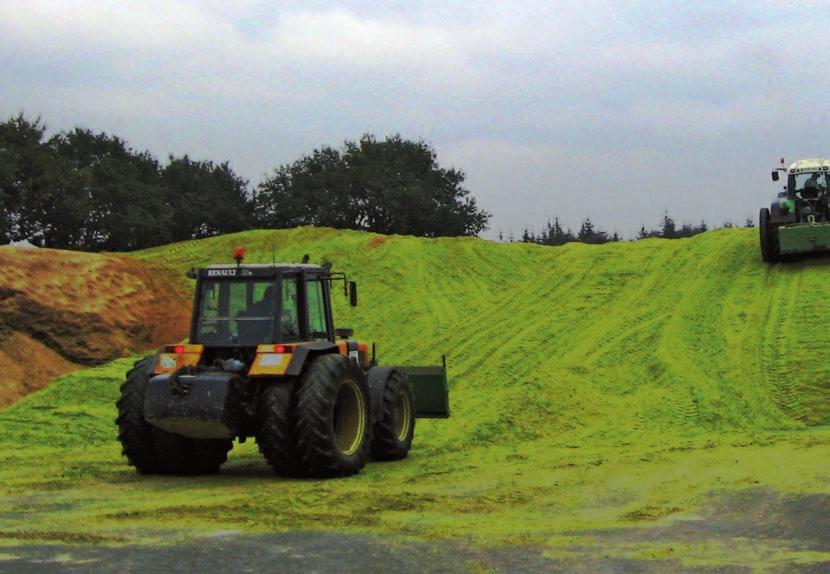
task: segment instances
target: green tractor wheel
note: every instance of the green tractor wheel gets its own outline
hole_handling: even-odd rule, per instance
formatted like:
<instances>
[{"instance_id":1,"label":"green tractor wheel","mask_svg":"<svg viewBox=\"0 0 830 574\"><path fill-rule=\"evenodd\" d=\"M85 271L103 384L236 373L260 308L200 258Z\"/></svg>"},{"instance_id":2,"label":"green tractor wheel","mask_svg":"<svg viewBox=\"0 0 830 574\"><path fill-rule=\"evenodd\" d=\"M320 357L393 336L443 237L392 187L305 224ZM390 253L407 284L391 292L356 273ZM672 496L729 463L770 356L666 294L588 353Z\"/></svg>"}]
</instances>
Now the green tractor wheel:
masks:
<instances>
[{"instance_id":1,"label":"green tractor wheel","mask_svg":"<svg viewBox=\"0 0 830 574\"><path fill-rule=\"evenodd\" d=\"M762 260L769 263L776 262L779 257L779 245L777 228L773 225L771 221L769 209L761 208L759 216L759 223L760 243Z\"/></svg>"}]
</instances>

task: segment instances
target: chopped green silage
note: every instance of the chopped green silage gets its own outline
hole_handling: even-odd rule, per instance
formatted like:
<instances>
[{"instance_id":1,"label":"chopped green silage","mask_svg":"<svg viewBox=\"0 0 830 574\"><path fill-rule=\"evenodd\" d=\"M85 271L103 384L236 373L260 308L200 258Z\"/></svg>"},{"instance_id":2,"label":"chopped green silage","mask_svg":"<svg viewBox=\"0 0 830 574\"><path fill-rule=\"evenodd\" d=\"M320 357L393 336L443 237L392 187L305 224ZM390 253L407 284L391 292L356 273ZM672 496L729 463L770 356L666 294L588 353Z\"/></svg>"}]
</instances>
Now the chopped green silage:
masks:
<instances>
[{"instance_id":1,"label":"chopped green silage","mask_svg":"<svg viewBox=\"0 0 830 574\"><path fill-rule=\"evenodd\" d=\"M229 260L232 247L245 246L248 262L297 261L307 252L315 262L328 260L360 284L360 306L352 309L342 297L335 297L337 325L355 328L357 338L378 343L379 359L384 364L435 364L448 355L452 417L444 421L417 421L415 447L405 462L369 464L358 476L337 480L288 480L274 477L251 443L236 446L222 472L215 477L183 478L140 476L121 458L114 423L118 387L132 359L74 373L0 413L0 541L113 543L169 541L213 530L343 529L431 539L458 538L480 545L542 545L558 556L590 544L590 531L659 525L694 517L712 493L760 488L790 495L830 492L830 307L830 258L767 266L759 261L756 231L739 229L706 233L687 240L653 240L597 246L574 244L556 248L519 244L504 245L473 239L423 239L308 228L280 232L260 231L166 246L133 255L180 270ZM694 544L669 546L631 541L603 551L646 559L676 559L689 564L756 564L749 550ZM771 546L770 553L806 563L821 561L820 554Z\"/></svg>"}]
</instances>

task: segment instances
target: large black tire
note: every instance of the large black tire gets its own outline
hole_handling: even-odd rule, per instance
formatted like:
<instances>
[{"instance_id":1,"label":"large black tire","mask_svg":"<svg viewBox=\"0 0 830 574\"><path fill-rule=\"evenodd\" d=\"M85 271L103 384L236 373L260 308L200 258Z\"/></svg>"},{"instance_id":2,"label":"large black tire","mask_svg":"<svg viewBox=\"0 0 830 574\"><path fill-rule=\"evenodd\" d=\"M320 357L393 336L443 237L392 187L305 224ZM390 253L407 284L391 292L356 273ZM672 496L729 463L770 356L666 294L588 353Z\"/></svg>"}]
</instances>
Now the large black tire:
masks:
<instances>
[{"instance_id":1,"label":"large black tire","mask_svg":"<svg viewBox=\"0 0 830 574\"><path fill-rule=\"evenodd\" d=\"M121 396L117 402L118 416L116 420L119 430L119 439L128 462L140 472L146 474L165 474L190 475L215 473L227 459L227 453L232 447L232 441L228 439L196 439L185 437L164 431L153 426L146 422L143 413L145 390L155 364L156 356L150 356L138 361L127 374L126 380L121 387Z\"/></svg>"},{"instance_id":2,"label":"large black tire","mask_svg":"<svg viewBox=\"0 0 830 574\"><path fill-rule=\"evenodd\" d=\"M118 411L118 416L116 420L119 430L118 437L122 445L122 454L126 456L129 463L142 473L151 473L158 472L161 466L154 447L153 428L144 418L143 409L146 384L156 360L156 356L149 356L135 363L132 369L126 373L126 380L120 388L121 394L116 404Z\"/></svg>"},{"instance_id":3,"label":"large black tire","mask_svg":"<svg viewBox=\"0 0 830 574\"><path fill-rule=\"evenodd\" d=\"M259 418L259 428L255 437L260 451L277 474L287 476L298 476L303 474L300 464L298 452L294 418L295 402L295 383L283 381L274 383L265 388L260 399Z\"/></svg>"},{"instance_id":4,"label":"large black tire","mask_svg":"<svg viewBox=\"0 0 830 574\"><path fill-rule=\"evenodd\" d=\"M305 369L297 393L296 423L297 443L301 466L311 475L325 477L353 475L365 466L371 441L371 424L369 391L365 375L355 362L340 354L327 354L316 357Z\"/></svg>"},{"instance_id":5,"label":"large black tire","mask_svg":"<svg viewBox=\"0 0 830 574\"><path fill-rule=\"evenodd\" d=\"M379 419L374 422L373 428L371 452L372 457L377 460L399 460L407 457L414 437L415 419L415 401L407 375L401 371L393 370L385 383L381 399L381 414Z\"/></svg>"},{"instance_id":6,"label":"large black tire","mask_svg":"<svg viewBox=\"0 0 830 574\"><path fill-rule=\"evenodd\" d=\"M777 228L772 224L769 209L761 208L759 215L759 228L761 252L762 260L769 263L776 262L779 258L779 245Z\"/></svg>"}]
</instances>

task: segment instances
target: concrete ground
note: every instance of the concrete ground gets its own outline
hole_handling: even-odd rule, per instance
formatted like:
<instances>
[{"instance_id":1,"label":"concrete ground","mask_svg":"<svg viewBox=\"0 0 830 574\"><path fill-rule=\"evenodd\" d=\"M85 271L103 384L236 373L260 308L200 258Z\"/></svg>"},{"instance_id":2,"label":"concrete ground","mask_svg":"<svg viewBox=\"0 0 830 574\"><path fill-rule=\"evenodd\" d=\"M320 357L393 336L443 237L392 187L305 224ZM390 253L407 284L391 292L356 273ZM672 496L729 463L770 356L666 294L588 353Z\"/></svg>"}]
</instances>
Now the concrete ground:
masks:
<instances>
[{"instance_id":1,"label":"concrete ground","mask_svg":"<svg viewBox=\"0 0 830 574\"><path fill-rule=\"evenodd\" d=\"M255 535L223 530L185 543L158 546L28 545L0 547L0 572L20 574L48 572L65 573L211 572L240 574L248 572L314 573L385 572L395 573L522 572L583 573L711 573L740 574L752 572L799 574L830 574L830 496L819 494L784 497L761 488L715 496L698 517L649 526L567 534L574 542L553 552L549 546L511 547L475 547L460 541L422 542L343 532L296 532ZM703 549L705 555L689 560L691 548ZM676 547L678 558L671 557Z\"/></svg>"}]
</instances>

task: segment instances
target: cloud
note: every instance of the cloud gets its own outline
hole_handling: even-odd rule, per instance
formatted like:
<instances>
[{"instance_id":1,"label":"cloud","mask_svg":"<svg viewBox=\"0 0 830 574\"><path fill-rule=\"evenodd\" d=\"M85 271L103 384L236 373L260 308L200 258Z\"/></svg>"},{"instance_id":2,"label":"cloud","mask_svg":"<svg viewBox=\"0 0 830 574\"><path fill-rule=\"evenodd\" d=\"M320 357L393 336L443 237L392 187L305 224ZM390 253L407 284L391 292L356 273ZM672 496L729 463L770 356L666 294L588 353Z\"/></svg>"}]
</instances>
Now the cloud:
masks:
<instances>
[{"instance_id":1,"label":"cloud","mask_svg":"<svg viewBox=\"0 0 830 574\"><path fill-rule=\"evenodd\" d=\"M213 18L195 5L184 2L140 1L106 2L91 0L77 0L62 2L43 0L7 0L0 5L0 13L4 35L9 39L28 48L43 51L61 50L71 52L110 46L117 50L129 50L141 54L161 49L168 49L189 51L208 39L226 36L232 29L220 19Z\"/></svg>"},{"instance_id":2,"label":"cloud","mask_svg":"<svg viewBox=\"0 0 830 574\"><path fill-rule=\"evenodd\" d=\"M400 21L385 21L369 18L361 18L342 9L320 12L307 12L288 14L280 20L279 25L273 34L275 52L297 61L324 63L334 62L344 66L353 65L367 67L396 67L418 61L425 65L439 66L463 64L463 50L457 50L452 32L438 27L415 27Z\"/></svg>"},{"instance_id":3,"label":"cloud","mask_svg":"<svg viewBox=\"0 0 830 574\"><path fill-rule=\"evenodd\" d=\"M448 3L431 0L419 3L260 1L78 1L7 0L0 5L0 114L37 113L58 129L79 125L115 133L162 156L170 152L227 160L251 180L321 144L336 144L365 132L421 137L437 145L443 160L467 171L471 189L494 214L493 226L516 226L547 213L569 213L576 225L588 205L608 225L617 218L646 224L664 209L685 209L691 219L714 212L708 207L720 203L740 216L743 203L753 212L766 192L766 159L823 154L829 145L824 98L830 87L825 68L828 50L826 2L674 3L670 10L642 0L623 3L601 0L577 2ZM732 174L735 164L758 170L750 185ZM669 173L673 188L653 184L653 169ZM604 166L592 179L579 174ZM688 177L697 173L706 190Z\"/></svg>"}]
</instances>

